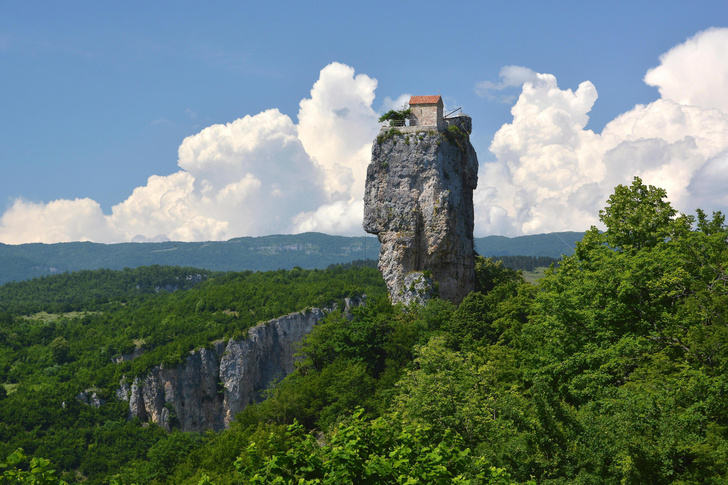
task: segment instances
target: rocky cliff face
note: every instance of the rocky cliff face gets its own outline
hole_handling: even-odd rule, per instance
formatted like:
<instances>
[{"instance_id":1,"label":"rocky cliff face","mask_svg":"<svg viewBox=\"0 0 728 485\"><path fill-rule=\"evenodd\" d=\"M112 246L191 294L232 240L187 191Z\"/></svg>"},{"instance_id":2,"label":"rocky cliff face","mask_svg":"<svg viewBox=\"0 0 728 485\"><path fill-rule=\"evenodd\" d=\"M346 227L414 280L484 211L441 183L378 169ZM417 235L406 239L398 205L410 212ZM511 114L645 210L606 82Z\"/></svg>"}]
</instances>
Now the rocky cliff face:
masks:
<instances>
[{"instance_id":1,"label":"rocky cliff face","mask_svg":"<svg viewBox=\"0 0 728 485\"><path fill-rule=\"evenodd\" d=\"M129 402L130 417L136 417L146 422L156 422L166 429L176 428L186 431L220 430L229 426L234 417L250 403L260 401L264 390L275 380L285 377L294 370L296 346L327 313L319 308L308 311L291 314L250 328L246 339L214 342L211 347L192 351L183 364L168 369L165 365L156 366L144 379L136 378L132 384L123 383L117 393L119 399ZM352 304L359 305L359 301L347 301L347 307Z\"/></svg>"},{"instance_id":2,"label":"rocky cliff face","mask_svg":"<svg viewBox=\"0 0 728 485\"><path fill-rule=\"evenodd\" d=\"M386 282L393 302L422 301L426 298L430 284L439 289L440 297L458 303L474 288L474 253L473 236L474 216L472 194L477 185L478 160L474 149L468 140L472 122L469 117L464 116L453 120L447 120L450 126L442 132L426 131L401 133L392 129L382 132L373 145L372 158L367 171L365 197L364 230L378 236L380 243L379 268Z\"/></svg>"}]
</instances>

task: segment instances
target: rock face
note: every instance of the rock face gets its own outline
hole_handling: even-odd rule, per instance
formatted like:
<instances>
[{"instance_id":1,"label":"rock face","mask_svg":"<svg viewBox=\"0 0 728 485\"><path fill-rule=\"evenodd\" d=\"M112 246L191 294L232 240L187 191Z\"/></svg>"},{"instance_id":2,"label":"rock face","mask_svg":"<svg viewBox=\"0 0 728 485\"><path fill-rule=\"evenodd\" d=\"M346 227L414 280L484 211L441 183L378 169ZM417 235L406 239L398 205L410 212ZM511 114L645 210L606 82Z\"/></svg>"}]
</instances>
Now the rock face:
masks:
<instances>
[{"instance_id":1,"label":"rock face","mask_svg":"<svg viewBox=\"0 0 728 485\"><path fill-rule=\"evenodd\" d=\"M444 131L417 131L418 127L407 127L406 133L384 128L372 147L372 158L367 171L365 197L364 230L378 236L380 243L379 268L387 284L392 302L424 301L427 297L427 280L431 278L441 298L458 303L474 288L474 251L473 236L474 216L472 194L477 185L478 159L469 139L471 119L465 115L457 118L445 119Z\"/></svg>"},{"instance_id":2,"label":"rock face","mask_svg":"<svg viewBox=\"0 0 728 485\"><path fill-rule=\"evenodd\" d=\"M96 408L98 408L105 404L105 401L98 396L96 390L92 389L87 389L76 395L76 399L83 404Z\"/></svg>"},{"instance_id":3,"label":"rock face","mask_svg":"<svg viewBox=\"0 0 728 485\"><path fill-rule=\"evenodd\" d=\"M294 369L296 346L323 318L326 312L320 309L313 309L305 312L295 313L250 328L246 339L213 342L212 347L192 351L183 364L170 368L161 365L157 366L143 379L136 378L132 384L122 383L117 393L118 398L129 403L131 417L137 417L144 422L155 422L168 430L175 428L185 431L219 430L229 427L230 423L248 404L262 400L262 393L273 382L291 373ZM361 302L347 300L347 308Z\"/></svg>"}]
</instances>

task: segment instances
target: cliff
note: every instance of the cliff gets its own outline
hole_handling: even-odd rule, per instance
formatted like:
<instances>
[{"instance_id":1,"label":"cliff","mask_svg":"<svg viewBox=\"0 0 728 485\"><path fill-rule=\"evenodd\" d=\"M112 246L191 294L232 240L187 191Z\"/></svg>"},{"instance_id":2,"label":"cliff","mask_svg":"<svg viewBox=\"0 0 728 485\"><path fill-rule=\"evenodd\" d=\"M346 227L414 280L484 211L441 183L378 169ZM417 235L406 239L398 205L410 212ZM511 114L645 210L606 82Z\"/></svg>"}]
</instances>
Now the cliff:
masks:
<instances>
[{"instance_id":1,"label":"cliff","mask_svg":"<svg viewBox=\"0 0 728 485\"><path fill-rule=\"evenodd\" d=\"M439 297L458 303L474 288L474 250L473 237L474 215L472 196L477 184L478 159L474 149L469 140L471 121L469 117L463 116L455 119L446 119L447 127L442 131L417 131L417 127L408 127L405 133L392 129L383 129L372 147L372 158L367 170L365 197L364 230L378 236L380 243L379 268L387 284L392 302L425 301L434 289L439 289Z\"/></svg>"},{"instance_id":2,"label":"cliff","mask_svg":"<svg viewBox=\"0 0 728 485\"><path fill-rule=\"evenodd\" d=\"M313 309L308 311L290 314L250 328L246 339L213 342L211 348L199 349L190 353L182 364L169 368L162 365L156 366L144 379L136 378L131 384L122 382L116 397L129 403L130 417L137 417L144 422L155 422L168 430L175 428L185 431L221 430L228 427L237 414L249 404L262 400L262 393L273 382L291 373L294 369L296 346L325 316L326 310ZM347 307L361 302L347 300Z\"/></svg>"}]
</instances>

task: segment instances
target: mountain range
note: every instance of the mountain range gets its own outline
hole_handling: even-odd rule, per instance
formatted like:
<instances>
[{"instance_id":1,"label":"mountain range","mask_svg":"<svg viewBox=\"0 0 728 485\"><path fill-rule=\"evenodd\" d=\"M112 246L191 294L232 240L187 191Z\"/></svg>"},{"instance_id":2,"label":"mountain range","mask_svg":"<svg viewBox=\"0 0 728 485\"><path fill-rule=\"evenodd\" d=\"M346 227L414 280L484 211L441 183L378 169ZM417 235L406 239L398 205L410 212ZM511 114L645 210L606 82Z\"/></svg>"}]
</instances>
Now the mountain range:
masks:
<instances>
[{"instance_id":1,"label":"mountain range","mask_svg":"<svg viewBox=\"0 0 728 485\"><path fill-rule=\"evenodd\" d=\"M295 235L278 235L234 238L227 241L130 243L105 244L88 242L76 242L49 244L35 243L16 245L0 244L0 284L59 273L101 268L118 269L155 265L196 267L216 271L238 271L245 270L262 271L300 267L306 269L322 269L333 264L347 263L356 260L377 259L379 251L379 241L374 237L357 237L333 236L320 233L303 233ZM490 236L475 239L476 252L484 256L545 256L555 258L571 254L575 243L583 237L583 232L559 232L516 237Z\"/></svg>"}]
</instances>

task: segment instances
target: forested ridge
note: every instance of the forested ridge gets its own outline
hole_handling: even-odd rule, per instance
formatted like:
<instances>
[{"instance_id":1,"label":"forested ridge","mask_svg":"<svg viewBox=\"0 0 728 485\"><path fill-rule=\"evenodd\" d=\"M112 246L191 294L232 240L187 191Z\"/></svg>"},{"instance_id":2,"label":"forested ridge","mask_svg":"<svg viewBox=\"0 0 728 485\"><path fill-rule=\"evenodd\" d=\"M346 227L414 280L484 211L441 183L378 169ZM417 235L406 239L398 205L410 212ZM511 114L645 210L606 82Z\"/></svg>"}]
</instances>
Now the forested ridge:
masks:
<instances>
[{"instance_id":1,"label":"forested ridge","mask_svg":"<svg viewBox=\"0 0 728 485\"><path fill-rule=\"evenodd\" d=\"M278 235L235 238L227 241L132 243L105 244L85 242L46 244L35 243L16 245L0 244L0 284L68 272L98 269L120 269L160 265L202 268L212 271L267 271L300 267L306 269L324 269L333 264L347 264L357 260L376 259L379 252L379 243L376 237L356 237L334 236L318 233L304 233L295 235ZM558 258L563 254L572 254L574 242L582 238L584 233L564 232L516 237L489 236L475 239L476 250L482 255L504 257L541 257Z\"/></svg>"},{"instance_id":2,"label":"forested ridge","mask_svg":"<svg viewBox=\"0 0 728 485\"><path fill-rule=\"evenodd\" d=\"M111 298L78 299L71 312L39 315L36 301L4 306L0 322L0 379L8 395L0 396L0 455L4 473L48 475L46 483L73 482L121 484L346 483L537 483L550 484L645 483L716 484L728 482L728 229L722 214L679 215L666 200L666 192L636 179L630 186L618 186L600 215L607 231L592 230L536 284L525 283L521 274L492 259L477 258L476 289L458 307L436 298L421 307L391 306L377 270L361 267L216 274L182 269L168 270L167 280L182 281L192 274L201 275L188 289L160 290L163 281L132 285L139 294L120 289ZM160 361L177 362L186 351L213 339L239 334L256 321L308 306L329 304L353 293L368 293L368 306L354 310L352 319L333 311L304 341L296 371L269 390L267 400L247 407L228 430L218 433L167 432L126 419L125 403L116 402L112 392L121 374L141 373ZM82 404L73 396L87 388L94 388L108 401L97 409ZM142 357L123 364L110 364L111 356L144 347ZM43 304L57 304L51 294L66 294L50 285Z\"/></svg>"}]
</instances>

